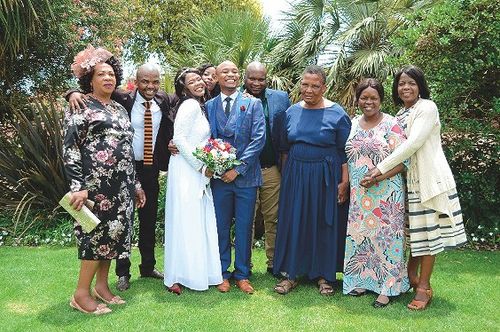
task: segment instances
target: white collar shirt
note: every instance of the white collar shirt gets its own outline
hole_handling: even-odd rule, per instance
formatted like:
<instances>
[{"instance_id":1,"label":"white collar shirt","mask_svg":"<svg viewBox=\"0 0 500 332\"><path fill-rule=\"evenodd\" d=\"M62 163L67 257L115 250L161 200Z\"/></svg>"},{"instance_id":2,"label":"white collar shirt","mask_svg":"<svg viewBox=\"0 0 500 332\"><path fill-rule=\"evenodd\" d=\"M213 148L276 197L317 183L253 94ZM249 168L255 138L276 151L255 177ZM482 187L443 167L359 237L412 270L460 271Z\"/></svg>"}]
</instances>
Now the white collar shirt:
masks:
<instances>
[{"instance_id":1,"label":"white collar shirt","mask_svg":"<svg viewBox=\"0 0 500 332\"><path fill-rule=\"evenodd\" d=\"M227 102L224 100L228 97L232 98L231 99L230 104L230 108L231 110L237 97L239 93L239 92L237 89L234 93L228 96L221 92L220 94L222 102L222 109L224 110Z\"/></svg>"},{"instance_id":2,"label":"white collar shirt","mask_svg":"<svg viewBox=\"0 0 500 332\"><path fill-rule=\"evenodd\" d=\"M144 158L144 120L145 106L142 104L147 100L137 91L135 100L131 112L131 124L134 130L133 142L132 143L134 152L135 160L138 161L142 161ZM162 117L162 113L159 106L153 98L152 101L151 110L152 114L153 134L153 154Z\"/></svg>"}]
</instances>

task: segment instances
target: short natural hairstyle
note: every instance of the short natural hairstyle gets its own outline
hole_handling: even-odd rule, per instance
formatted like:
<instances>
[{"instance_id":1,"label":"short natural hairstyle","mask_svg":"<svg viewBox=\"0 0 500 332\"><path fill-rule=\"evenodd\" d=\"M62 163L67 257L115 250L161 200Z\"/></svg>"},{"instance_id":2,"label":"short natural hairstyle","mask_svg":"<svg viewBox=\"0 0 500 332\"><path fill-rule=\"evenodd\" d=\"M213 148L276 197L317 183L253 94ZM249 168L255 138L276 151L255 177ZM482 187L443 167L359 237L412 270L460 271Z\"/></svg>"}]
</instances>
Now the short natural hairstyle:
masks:
<instances>
[{"instance_id":1,"label":"short natural hairstyle","mask_svg":"<svg viewBox=\"0 0 500 332\"><path fill-rule=\"evenodd\" d=\"M430 91L427 84L423 71L418 67L413 65L409 65L404 67L399 71L395 75L392 87L392 97L394 104L398 106L403 105L403 102L399 96L398 91L398 86L402 73L407 75L416 81L419 91L419 97L426 99L430 99Z\"/></svg>"},{"instance_id":2,"label":"short natural hairstyle","mask_svg":"<svg viewBox=\"0 0 500 332\"><path fill-rule=\"evenodd\" d=\"M360 102L359 101L360 96L364 90L370 87L376 90L377 91L381 102L383 102L384 98L384 89L382 85L377 79L371 78L368 78L364 79L358 84L356 88L355 93L356 102Z\"/></svg>"},{"instance_id":3,"label":"short natural hairstyle","mask_svg":"<svg viewBox=\"0 0 500 332\"><path fill-rule=\"evenodd\" d=\"M123 77L123 73L121 65L118 59L113 56L104 62L102 62L111 66L114 72L116 81L115 89L120 85ZM95 66L92 66L89 71L89 72L80 77L78 81L81 91L86 94L92 92L91 83L95 68Z\"/></svg>"},{"instance_id":4,"label":"short natural hairstyle","mask_svg":"<svg viewBox=\"0 0 500 332\"><path fill-rule=\"evenodd\" d=\"M186 67L181 68L177 71L174 81L175 92L178 97L181 98L186 95L185 92L186 83L185 81L187 74L192 73L194 73L201 76L201 75L198 69L194 68Z\"/></svg>"},{"instance_id":5,"label":"short natural hairstyle","mask_svg":"<svg viewBox=\"0 0 500 332\"><path fill-rule=\"evenodd\" d=\"M310 65L305 68L302 74L303 77L306 74L318 75L322 80L323 84L326 84L326 74L323 68L319 66L315 65Z\"/></svg>"}]
</instances>

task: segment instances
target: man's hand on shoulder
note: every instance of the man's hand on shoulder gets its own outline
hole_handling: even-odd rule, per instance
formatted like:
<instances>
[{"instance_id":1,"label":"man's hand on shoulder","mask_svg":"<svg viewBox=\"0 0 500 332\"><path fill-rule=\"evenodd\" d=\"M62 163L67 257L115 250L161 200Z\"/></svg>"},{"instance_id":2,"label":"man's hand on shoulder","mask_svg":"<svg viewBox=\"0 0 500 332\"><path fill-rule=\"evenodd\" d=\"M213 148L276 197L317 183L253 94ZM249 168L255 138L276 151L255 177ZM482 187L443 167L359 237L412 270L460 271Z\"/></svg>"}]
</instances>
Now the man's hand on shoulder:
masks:
<instances>
[{"instance_id":1,"label":"man's hand on shoulder","mask_svg":"<svg viewBox=\"0 0 500 332\"><path fill-rule=\"evenodd\" d=\"M86 104L87 100L87 96L79 92L74 91L70 93L68 98L69 106L72 112L74 112L78 113L83 112L83 110L87 108Z\"/></svg>"}]
</instances>

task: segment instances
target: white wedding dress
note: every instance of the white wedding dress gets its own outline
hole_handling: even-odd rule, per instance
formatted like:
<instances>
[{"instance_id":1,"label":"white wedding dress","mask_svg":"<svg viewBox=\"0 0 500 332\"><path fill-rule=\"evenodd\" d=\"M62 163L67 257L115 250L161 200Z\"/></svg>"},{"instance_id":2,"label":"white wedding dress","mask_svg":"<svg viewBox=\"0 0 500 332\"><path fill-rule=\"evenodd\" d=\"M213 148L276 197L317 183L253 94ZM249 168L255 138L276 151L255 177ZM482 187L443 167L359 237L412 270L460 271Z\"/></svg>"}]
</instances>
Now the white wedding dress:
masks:
<instances>
[{"instance_id":1,"label":"white wedding dress","mask_svg":"<svg viewBox=\"0 0 500 332\"><path fill-rule=\"evenodd\" d=\"M222 279L214 205L208 178L199 172L204 164L195 158L192 154L198 146L204 145L210 136L210 127L197 101L193 99L188 99L181 104L178 110L174 125L174 136L173 140L180 153L170 158L167 183L165 214L165 275L164 284L169 287L177 283L194 290L207 290L209 285L216 285L222 283Z\"/></svg>"}]
</instances>

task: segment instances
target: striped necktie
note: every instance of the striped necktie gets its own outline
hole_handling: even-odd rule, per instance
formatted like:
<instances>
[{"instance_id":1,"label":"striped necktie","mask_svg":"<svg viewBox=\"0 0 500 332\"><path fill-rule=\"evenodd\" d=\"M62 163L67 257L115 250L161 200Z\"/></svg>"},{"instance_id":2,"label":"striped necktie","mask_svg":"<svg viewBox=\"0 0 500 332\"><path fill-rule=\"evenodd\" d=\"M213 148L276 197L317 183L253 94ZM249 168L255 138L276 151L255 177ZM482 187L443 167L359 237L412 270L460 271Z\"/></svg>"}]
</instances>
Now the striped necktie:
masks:
<instances>
[{"instance_id":1,"label":"striped necktie","mask_svg":"<svg viewBox=\"0 0 500 332\"><path fill-rule=\"evenodd\" d=\"M144 119L144 157L143 155L144 161L144 165L153 165L153 135L152 114L151 109L152 101L144 101L143 104L145 108Z\"/></svg>"}]
</instances>

